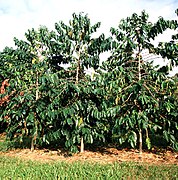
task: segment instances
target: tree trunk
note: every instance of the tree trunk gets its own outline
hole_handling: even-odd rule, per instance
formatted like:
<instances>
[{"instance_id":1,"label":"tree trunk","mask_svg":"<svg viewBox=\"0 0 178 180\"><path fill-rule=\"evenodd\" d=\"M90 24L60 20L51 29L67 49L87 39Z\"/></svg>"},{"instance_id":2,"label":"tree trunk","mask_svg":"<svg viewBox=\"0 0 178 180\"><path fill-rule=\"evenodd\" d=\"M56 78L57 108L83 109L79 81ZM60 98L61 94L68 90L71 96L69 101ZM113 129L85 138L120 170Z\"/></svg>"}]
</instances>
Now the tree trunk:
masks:
<instances>
[{"instance_id":1,"label":"tree trunk","mask_svg":"<svg viewBox=\"0 0 178 180\"><path fill-rule=\"evenodd\" d=\"M139 44L138 51L138 62L139 60L138 65L138 73L139 77L138 77L140 82L141 78L141 48ZM140 126L139 133L139 153L142 154L142 130ZM139 109L139 113L141 113L141 109Z\"/></svg>"},{"instance_id":2,"label":"tree trunk","mask_svg":"<svg viewBox=\"0 0 178 180\"><path fill-rule=\"evenodd\" d=\"M79 58L77 63L76 76L76 83L75 81L76 85L77 85L79 81L80 67L80 55L79 53ZM84 143L83 136L81 136L80 145L81 143L80 148L80 152L83 153L84 151Z\"/></svg>"},{"instance_id":3,"label":"tree trunk","mask_svg":"<svg viewBox=\"0 0 178 180\"><path fill-rule=\"evenodd\" d=\"M142 154L142 131L143 130L139 129L139 153Z\"/></svg>"},{"instance_id":4,"label":"tree trunk","mask_svg":"<svg viewBox=\"0 0 178 180\"><path fill-rule=\"evenodd\" d=\"M139 78L139 82L141 79L141 65L140 52L139 53L139 61L138 68Z\"/></svg>"},{"instance_id":5,"label":"tree trunk","mask_svg":"<svg viewBox=\"0 0 178 180\"><path fill-rule=\"evenodd\" d=\"M81 136L81 141L80 152L83 153L84 151L84 145L83 136Z\"/></svg>"},{"instance_id":6,"label":"tree trunk","mask_svg":"<svg viewBox=\"0 0 178 180\"><path fill-rule=\"evenodd\" d=\"M34 111L34 117L35 131L34 135L32 136L31 145L31 151L34 151L36 142L35 143L37 136L37 130L38 132L37 127L38 129L37 123L36 114ZM36 102L39 98L39 75L37 70L36 75Z\"/></svg>"},{"instance_id":7,"label":"tree trunk","mask_svg":"<svg viewBox=\"0 0 178 180\"><path fill-rule=\"evenodd\" d=\"M34 151L34 137L32 137L31 142L31 151Z\"/></svg>"},{"instance_id":8,"label":"tree trunk","mask_svg":"<svg viewBox=\"0 0 178 180\"><path fill-rule=\"evenodd\" d=\"M36 75L36 102L39 98L39 75L37 70Z\"/></svg>"},{"instance_id":9,"label":"tree trunk","mask_svg":"<svg viewBox=\"0 0 178 180\"><path fill-rule=\"evenodd\" d=\"M147 128L145 129L146 133L146 138L149 138L148 133L148 129Z\"/></svg>"},{"instance_id":10,"label":"tree trunk","mask_svg":"<svg viewBox=\"0 0 178 180\"><path fill-rule=\"evenodd\" d=\"M76 76L76 84L78 84L79 80L80 66L80 61L79 59L77 63Z\"/></svg>"}]
</instances>

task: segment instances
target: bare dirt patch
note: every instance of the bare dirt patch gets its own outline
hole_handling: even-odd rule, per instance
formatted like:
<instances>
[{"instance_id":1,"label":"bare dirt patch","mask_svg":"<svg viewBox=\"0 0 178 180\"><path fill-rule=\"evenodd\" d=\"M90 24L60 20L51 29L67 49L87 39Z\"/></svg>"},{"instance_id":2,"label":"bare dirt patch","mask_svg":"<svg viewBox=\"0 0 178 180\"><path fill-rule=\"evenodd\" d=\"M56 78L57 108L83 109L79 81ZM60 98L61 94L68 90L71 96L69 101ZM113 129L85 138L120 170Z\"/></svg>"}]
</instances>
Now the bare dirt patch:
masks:
<instances>
[{"instance_id":1,"label":"bare dirt patch","mask_svg":"<svg viewBox=\"0 0 178 180\"><path fill-rule=\"evenodd\" d=\"M173 164L178 165L178 152L175 152L171 150L173 149L168 150L156 148L156 147L151 150L153 151L145 151L141 153L143 154L139 154L138 150L124 148L126 149L120 149L120 150L114 147L98 147L96 148L92 148L96 151L90 150L85 150L84 153L69 154L62 149L55 150L45 149L37 149L32 152L30 149L20 149L10 150L6 152L0 152L0 156L5 156L21 158L21 159L28 160L44 162L57 162L55 161L74 162L79 161L86 162L84 161L91 162L102 163L107 164L105 163L124 162L137 162L146 164L165 165ZM3 134L0 134L0 140L1 142L5 140L5 133L1 133Z\"/></svg>"},{"instance_id":2,"label":"bare dirt patch","mask_svg":"<svg viewBox=\"0 0 178 180\"><path fill-rule=\"evenodd\" d=\"M125 162L130 161L135 162L139 162L149 164L162 165L166 165L173 164L178 165L178 153L169 151L158 153L144 152L140 155L137 150L126 150L128 149L119 150L115 148L103 148L95 152L89 151L88 150L83 153L78 153L71 156L61 152L60 150L57 151L53 150L53 151L46 149L39 150L35 150L32 152L28 149L18 149L10 151L3 153L1 151L0 155L7 156L16 157L28 160L44 162L49 162L62 161L67 162L86 161L91 162L104 163Z\"/></svg>"}]
</instances>

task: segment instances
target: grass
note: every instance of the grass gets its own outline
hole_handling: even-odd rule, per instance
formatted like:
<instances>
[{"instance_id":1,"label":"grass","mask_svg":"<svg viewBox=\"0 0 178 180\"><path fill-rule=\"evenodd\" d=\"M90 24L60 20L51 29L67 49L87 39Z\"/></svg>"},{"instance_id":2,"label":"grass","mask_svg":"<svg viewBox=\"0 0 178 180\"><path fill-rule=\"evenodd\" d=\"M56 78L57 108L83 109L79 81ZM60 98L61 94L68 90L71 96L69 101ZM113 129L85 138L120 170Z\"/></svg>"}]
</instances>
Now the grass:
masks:
<instances>
[{"instance_id":1,"label":"grass","mask_svg":"<svg viewBox=\"0 0 178 180\"><path fill-rule=\"evenodd\" d=\"M151 179L149 180L156 179L164 179L178 180L178 165L150 165L138 163L128 162L122 163L104 164L84 162L77 162L71 163L63 162L59 162L41 163L36 161L24 160L16 158L11 157L7 157L3 155L0 155L0 180L12 179L15 180L23 179L26 180L30 179L36 180L40 179L44 180L71 179L77 180L84 179L88 180L93 179L103 180L129 179L137 179L142 180ZM4 138L1 137L0 142L0 151L5 152L11 149L13 149L19 146L22 148L18 143L10 141L4 141Z\"/></svg>"},{"instance_id":2,"label":"grass","mask_svg":"<svg viewBox=\"0 0 178 180\"><path fill-rule=\"evenodd\" d=\"M174 165L165 166L147 165L132 163L120 163L106 164L106 165L95 163L77 162L71 163L63 162L43 163L24 160L19 159L10 157L0 156L0 179L4 180L9 179L26 179L24 180L32 179L36 180L40 179L45 180L70 179L100 179L107 179L111 180L122 179L145 179L143 180L150 179L176 179L178 176L178 166Z\"/></svg>"}]
</instances>

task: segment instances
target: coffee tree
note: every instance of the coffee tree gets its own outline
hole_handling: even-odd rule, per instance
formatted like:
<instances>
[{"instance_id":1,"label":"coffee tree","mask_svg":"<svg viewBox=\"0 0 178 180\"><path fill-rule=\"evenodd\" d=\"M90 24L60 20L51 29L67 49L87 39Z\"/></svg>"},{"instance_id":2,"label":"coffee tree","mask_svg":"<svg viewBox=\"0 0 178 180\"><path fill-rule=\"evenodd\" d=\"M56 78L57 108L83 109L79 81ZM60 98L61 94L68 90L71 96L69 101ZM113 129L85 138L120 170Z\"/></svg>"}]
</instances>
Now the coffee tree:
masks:
<instances>
[{"instance_id":1,"label":"coffee tree","mask_svg":"<svg viewBox=\"0 0 178 180\"><path fill-rule=\"evenodd\" d=\"M61 78L61 91L62 105L59 111L59 116L56 122L61 128L60 134L65 140L65 146L69 148L73 151L77 151L76 146L80 141L80 151L83 152L84 150L84 141L87 143L93 143L94 139L104 139L103 132L103 125L102 121L98 115L97 117L97 121L93 114L97 114L101 105L95 88L97 88L94 81L91 81L91 79L85 72L86 69L91 68L95 71L99 66L99 55L106 50L110 49L108 45L109 39L105 38L104 34L102 34L96 38L92 35L97 32L97 30L100 26L100 22L92 25L88 16L81 13L77 16L74 12L73 19L69 21L69 25L67 25L60 21L60 22L55 24L56 34L52 43L53 43L53 53L57 57L62 57L69 66L64 72L65 76Z\"/></svg>"},{"instance_id":2,"label":"coffee tree","mask_svg":"<svg viewBox=\"0 0 178 180\"><path fill-rule=\"evenodd\" d=\"M47 48L42 42L42 33L40 32L46 31L46 33L50 34L45 27L41 27L38 32L33 29L28 31L25 35L27 41L19 40L17 38L13 38L17 49L6 48L2 53L2 60L5 61L6 67L6 74L10 80L9 93L11 94L10 101L7 105L5 110L3 110L1 117L7 117L8 124L7 135L12 139L17 134L21 141L23 141L25 136L31 139L31 150L33 150L37 139L41 136L44 126L45 122L40 118L41 114L46 107L43 101L46 96L46 91L45 93L39 92L43 87L43 80L47 75L48 67L48 63L46 60L47 52Z\"/></svg>"},{"instance_id":3,"label":"coffee tree","mask_svg":"<svg viewBox=\"0 0 178 180\"><path fill-rule=\"evenodd\" d=\"M92 37L100 26L100 22L92 26L88 15L78 14L80 15L73 14L73 18L67 26L61 21L55 24L55 31L49 32L46 27L40 27L38 31L30 30L25 34L26 41L19 40L15 38L16 49L6 49L3 53L3 59L7 65L12 77L11 81L9 91L14 91L13 97L1 116L3 117L8 116L9 120L8 137L13 138L17 133L22 141L25 136L31 139L31 149L33 150L37 141L42 142L49 143L55 140L64 141L66 147L72 151L76 151L78 143L81 142L81 153L84 149L84 141L87 143L93 143L94 139L104 139L103 131L104 125L98 115L99 109L101 107L99 98L96 89L95 81L91 81L91 77L85 74L85 69L92 68L95 70L99 67L99 55L104 51L109 49L108 41L103 34L96 38ZM63 67L64 63L68 65L68 68Z\"/></svg>"},{"instance_id":4,"label":"coffee tree","mask_svg":"<svg viewBox=\"0 0 178 180\"><path fill-rule=\"evenodd\" d=\"M170 123L167 115L174 112L177 108L177 106L174 102L169 100L176 84L170 80L163 72L158 72L153 65L153 59L147 58L149 56L143 51L147 51L148 53L159 54L164 50L169 54L168 48L164 48L160 49L151 44L151 40L154 40L156 36L163 33L168 28L176 30L177 26L177 21L172 21L164 20L161 16L155 24L150 23L148 20L148 15L143 11L140 16L134 13L131 17L121 20L118 29L111 28L111 32L113 37L112 48L112 56L105 62L103 66L106 71L107 71L102 80L109 83L105 85L106 90L109 90L110 99L113 103L112 107L108 108L115 120L115 124L113 126L113 137L117 138L120 144L128 141L134 148L139 141L139 151L142 152L143 131L146 135L146 143L149 149L151 145L149 136L149 132L157 131L157 128L164 129L163 125L165 121L169 122L166 130L163 130L163 134L167 136L169 134L172 138L175 145L176 141L171 130L171 126L177 127L176 122ZM160 111L163 107L166 108L164 116ZM170 61L176 62L176 60L170 56Z\"/></svg>"}]
</instances>

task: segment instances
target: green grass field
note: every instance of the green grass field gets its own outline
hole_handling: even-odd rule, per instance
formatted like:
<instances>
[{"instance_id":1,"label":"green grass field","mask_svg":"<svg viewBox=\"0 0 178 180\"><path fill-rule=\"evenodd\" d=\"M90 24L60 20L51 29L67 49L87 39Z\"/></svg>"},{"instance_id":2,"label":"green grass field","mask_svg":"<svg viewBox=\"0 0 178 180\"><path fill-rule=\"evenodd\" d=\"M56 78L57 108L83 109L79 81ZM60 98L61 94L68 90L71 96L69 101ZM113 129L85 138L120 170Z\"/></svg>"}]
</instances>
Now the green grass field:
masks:
<instances>
[{"instance_id":1,"label":"green grass field","mask_svg":"<svg viewBox=\"0 0 178 180\"><path fill-rule=\"evenodd\" d=\"M104 165L95 163L84 163L80 162L70 163L62 162L44 163L28 161L15 158L0 156L0 179L3 180L10 179L17 180L15 179L33 180L40 179L45 180L68 179L107 179L111 180L122 179L151 179L149 180L156 179L169 179L173 180L178 178L178 166L174 165L164 166L165 165L160 166L152 165L144 165L133 163L117 163Z\"/></svg>"}]
</instances>

